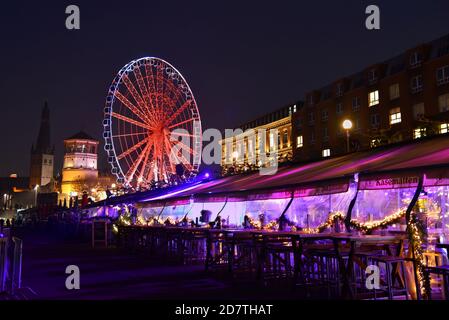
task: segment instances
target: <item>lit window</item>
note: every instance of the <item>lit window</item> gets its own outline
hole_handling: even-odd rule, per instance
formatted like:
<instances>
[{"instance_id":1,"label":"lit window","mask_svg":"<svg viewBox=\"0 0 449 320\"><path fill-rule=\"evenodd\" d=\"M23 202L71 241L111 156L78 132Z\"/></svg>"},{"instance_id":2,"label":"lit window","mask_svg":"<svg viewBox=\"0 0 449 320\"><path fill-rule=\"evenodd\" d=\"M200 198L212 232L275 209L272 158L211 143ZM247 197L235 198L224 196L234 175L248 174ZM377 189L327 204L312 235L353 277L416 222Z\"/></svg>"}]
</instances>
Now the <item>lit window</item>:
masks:
<instances>
[{"instance_id":1,"label":"lit window","mask_svg":"<svg viewBox=\"0 0 449 320\"><path fill-rule=\"evenodd\" d=\"M270 150L274 150L275 149L274 134L272 133L269 134Z\"/></svg>"},{"instance_id":2,"label":"lit window","mask_svg":"<svg viewBox=\"0 0 449 320\"><path fill-rule=\"evenodd\" d=\"M360 109L360 101L359 97L354 97L352 101L352 107L353 111L356 111Z\"/></svg>"},{"instance_id":3,"label":"lit window","mask_svg":"<svg viewBox=\"0 0 449 320\"><path fill-rule=\"evenodd\" d=\"M426 128L416 128L418 129L414 129L413 136L414 139L418 139L426 136Z\"/></svg>"},{"instance_id":4,"label":"lit window","mask_svg":"<svg viewBox=\"0 0 449 320\"><path fill-rule=\"evenodd\" d=\"M422 75L420 75L413 77L411 80L411 87L412 93L417 93L422 91L423 89L423 84Z\"/></svg>"},{"instance_id":5,"label":"lit window","mask_svg":"<svg viewBox=\"0 0 449 320\"><path fill-rule=\"evenodd\" d=\"M297 148L299 148L303 147L303 136L301 135L299 136L297 136Z\"/></svg>"},{"instance_id":6,"label":"lit window","mask_svg":"<svg viewBox=\"0 0 449 320\"><path fill-rule=\"evenodd\" d=\"M368 99L369 105L370 107L375 105L379 104L379 92L380 91L376 90L371 92L370 91Z\"/></svg>"},{"instance_id":7,"label":"lit window","mask_svg":"<svg viewBox=\"0 0 449 320\"><path fill-rule=\"evenodd\" d=\"M423 119L421 118L423 117L425 112L424 103L421 103L413 105L413 116L415 120Z\"/></svg>"},{"instance_id":8,"label":"lit window","mask_svg":"<svg viewBox=\"0 0 449 320\"><path fill-rule=\"evenodd\" d=\"M283 142L283 147L286 147L288 143L288 131L286 130L285 129L283 133L283 137L282 144Z\"/></svg>"},{"instance_id":9,"label":"lit window","mask_svg":"<svg viewBox=\"0 0 449 320\"><path fill-rule=\"evenodd\" d=\"M293 112L294 114L297 110L297 108L296 103L293 107Z\"/></svg>"},{"instance_id":10,"label":"lit window","mask_svg":"<svg viewBox=\"0 0 449 320\"><path fill-rule=\"evenodd\" d=\"M390 96L390 100L396 99L400 97L399 85L400 84L396 83L392 85L391 85L389 89Z\"/></svg>"},{"instance_id":11,"label":"lit window","mask_svg":"<svg viewBox=\"0 0 449 320\"><path fill-rule=\"evenodd\" d=\"M438 99L439 109L440 112L444 112L449 111L449 94L443 94L445 95L440 95Z\"/></svg>"},{"instance_id":12,"label":"lit window","mask_svg":"<svg viewBox=\"0 0 449 320\"><path fill-rule=\"evenodd\" d=\"M442 85L446 83L449 83L449 65L437 69L437 83L438 85Z\"/></svg>"},{"instance_id":13,"label":"lit window","mask_svg":"<svg viewBox=\"0 0 449 320\"><path fill-rule=\"evenodd\" d=\"M390 124L396 124L401 122L401 117L400 108L394 108L390 110Z\"/></svg>"},{"instance_id":14,"label":"lit window","mask_svg":"<svg viewBox=\"0 0 449 320\"><path fill-rule=\"evenodd\" d=\"M336 106L336 113L338 114L342 114L343 112L343 107L342 103L338 103Z\"/></svg>"},{"instance_id":15,"label":"lit window","mask_svg":"<svg viewBox=\"0 0 449 320\"><path fill-rule=\"evenodd\" d=\"M322 156L325 157L329 157L330 155L330 149L323 149L322 152Z\"/></svg>"},{"instance_id":16,"label":"lit window","mask_svg":"<svg viewBox=\"0 0 449 320\"><path fill-rule=\"evenodd\" d=\"M441 134L445 134L449 132L449 124L447 123L442 123L444 124L440 124L439 129L439 133Z\"/></svg>"}]
</instances>

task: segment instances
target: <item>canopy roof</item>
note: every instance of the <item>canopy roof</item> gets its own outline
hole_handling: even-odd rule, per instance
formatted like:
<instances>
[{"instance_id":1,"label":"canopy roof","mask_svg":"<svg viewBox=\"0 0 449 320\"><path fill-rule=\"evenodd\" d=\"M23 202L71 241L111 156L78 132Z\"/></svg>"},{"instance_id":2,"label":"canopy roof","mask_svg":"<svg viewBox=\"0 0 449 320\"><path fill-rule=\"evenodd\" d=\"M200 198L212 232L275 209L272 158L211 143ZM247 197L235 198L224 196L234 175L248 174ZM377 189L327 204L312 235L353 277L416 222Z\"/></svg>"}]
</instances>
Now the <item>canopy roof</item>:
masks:
<instances>
[{"instance_id":1,"label":"canopy roof","mask_svg":"<svg viewBox=\"0 0 449 320\"><path fill-rule=\"evenodd\" d=\"M262 175L258 173L240 174L217 179L162 189L135 193L108 199L91 206L97 206L130 202L139 202L145 205L173 202L179 203L193 198L198 202L235 201L290 198L292 195L298 197L347 192L351 180L358 172L359 189L384 189L410 187L416 186L421 175L425 174L425 186L438 185L449 185L449 134L440 136L354 153L313 162L279 167L276 173L272 175Z\"/></svg>"},{"instance_id":2,"label":"canopy roof","mask_svg":"<svg viewBox=\"0 0 449 320\"><path fill-rule=\"evenodd\" d=\"M343 192L347 191L350 180L357 172L359 176L359 189L378 189L408 187L416 186L421 174L426 174L426 185L449 185L449 137L445 135L398 145L349 154L309 163L279 167L275 175L263 175L256 173L235 175L209 181L196 185L190 185L182 189L141 200L163 202L180 201L193 197L198 201L210 202L219 201L239 201L244 200L288 198L292 196L309 196Z\"/></svg>"}]
</instances>

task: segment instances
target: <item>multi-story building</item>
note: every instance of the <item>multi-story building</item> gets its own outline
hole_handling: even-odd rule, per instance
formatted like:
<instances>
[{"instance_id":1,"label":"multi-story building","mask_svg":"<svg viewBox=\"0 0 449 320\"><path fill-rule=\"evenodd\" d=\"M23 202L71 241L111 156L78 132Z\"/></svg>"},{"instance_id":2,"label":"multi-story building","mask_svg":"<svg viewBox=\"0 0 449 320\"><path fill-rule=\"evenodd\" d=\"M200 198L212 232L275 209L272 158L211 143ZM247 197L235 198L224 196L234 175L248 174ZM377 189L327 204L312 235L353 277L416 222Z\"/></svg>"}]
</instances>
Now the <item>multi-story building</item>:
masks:
<instances>
[{"instance_id":1,"label":"multi-story building","mask_svg":"<svg viewBox=\"0 0 449 320\"><path fill-rule=\"evenodd\" d=\"M85 192L90 194L92 188L95 188L98 182L97 156L97 152L99 141L95 139L83 132L79 132L73 136L64 140L65 153L64 154L64 161L62 173L61 192L63 198L71 197L80 195Z\"/></svg>"},{"instance_id":2,"label":"multi-story building","mask_svg":"<svg viewBox=\"0 0 449 320\"><path fill-rule=\"evenodd\" d=\"M273 155L276 151L279 164L292 160L291 115L301 108L303 103L299 101L283 107L256 119L246 123L235 129L236 133L230 137L226 137L220 141L222 148L221 168L223 174L227 174L253 170L264 166L270 158L270 154ZM261 153L261 144L259 140L260 137L264 137L266 142L262 145L264 149ZM247 135L251 131L253 135ZM242 132L238 132L239 128Z\"/></svg>"},{"instance_id":3,"label":"multi-story building","mask_svg":"<svg viewBox=\"0 0 449 320\"><path fill-rule=\"evenodd\" d=\"M449 132L449 34L434 41L414 47L395 57L383 62L370 65L360 72L347 77L340 78L325 87L311 91L306 94L304 106L292 115L293 138L294 144L293 152L295 161L305 161L375 147L381 145L419 138ZM351 120L352 129L346 130L342 126L345 120Z\"/></svg>"}]
</instances>

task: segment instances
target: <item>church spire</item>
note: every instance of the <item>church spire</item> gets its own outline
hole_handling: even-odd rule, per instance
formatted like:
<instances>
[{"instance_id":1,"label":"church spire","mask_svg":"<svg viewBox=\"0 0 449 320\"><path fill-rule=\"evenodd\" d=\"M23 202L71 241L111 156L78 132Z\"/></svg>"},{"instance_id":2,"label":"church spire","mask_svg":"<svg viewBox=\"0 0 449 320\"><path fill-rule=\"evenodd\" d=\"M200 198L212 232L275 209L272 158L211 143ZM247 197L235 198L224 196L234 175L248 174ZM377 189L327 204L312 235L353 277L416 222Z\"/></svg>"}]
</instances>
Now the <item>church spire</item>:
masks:
<instances>
[{"instance_id":1,"label":"church spire","mask_svg":"<svg viewBox=\"0 0 449 320\"><path fill-rule=\"evenodd\" d=\"M47 101L45 101L44 104L41 115L41 122L38 136L36 146L34 150L35 152L42 153L52 154L53 153L50 142L50 112Z\"/></svg>"}]
</instances>

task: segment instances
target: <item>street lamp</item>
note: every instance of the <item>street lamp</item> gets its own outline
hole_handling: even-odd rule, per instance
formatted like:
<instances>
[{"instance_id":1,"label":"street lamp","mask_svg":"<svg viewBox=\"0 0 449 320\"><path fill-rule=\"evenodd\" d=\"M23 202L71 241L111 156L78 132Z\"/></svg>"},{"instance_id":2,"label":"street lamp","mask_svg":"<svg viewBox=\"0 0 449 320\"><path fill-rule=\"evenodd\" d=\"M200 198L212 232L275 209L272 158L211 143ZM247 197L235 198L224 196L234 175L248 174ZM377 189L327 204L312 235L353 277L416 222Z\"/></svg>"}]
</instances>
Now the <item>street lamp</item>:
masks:
<instances>
[{"instance_id":1,"label":"street lamp","mask_svg":"<svg viewBox=\"0 0 449 320\"><path fill-rule=\"evenodd\" d=\"M37 195L39 187L38 183L34 188L35 194L35 207L37 207Z\"/></svg>"},{"instance_id":2,"label":"street lamp","mask_svg":"<svg viewBox=\"0 0 449 320\"><path fill-rule=\"evenodd\" d=\"M342 125L345 130L346 130L347 150L348 154L350 152L349 137L350 136L349 131L352 127L353 125L351 120L347 119L345 120L344 120Z\"/></svg>"}]
</instances>

